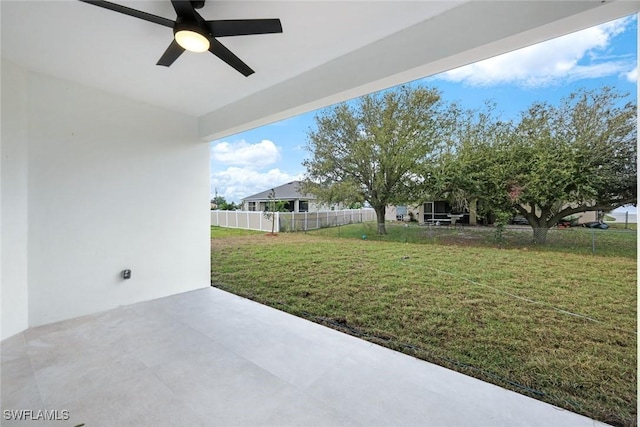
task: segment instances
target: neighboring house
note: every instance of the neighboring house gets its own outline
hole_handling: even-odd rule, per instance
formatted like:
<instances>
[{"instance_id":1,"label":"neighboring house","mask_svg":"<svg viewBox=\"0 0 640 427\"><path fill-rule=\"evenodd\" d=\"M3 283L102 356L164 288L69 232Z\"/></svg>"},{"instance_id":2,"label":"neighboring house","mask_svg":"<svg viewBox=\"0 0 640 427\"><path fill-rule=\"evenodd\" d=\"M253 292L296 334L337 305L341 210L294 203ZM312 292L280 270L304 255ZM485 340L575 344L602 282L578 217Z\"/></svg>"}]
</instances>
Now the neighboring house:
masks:
<instances>
[{"instance_id":1,"label":"neighboring house","mask_svg":"<svg viewBox=\"0 0 640 427\"><path fill-rule=\"evenodd\" d=\"M387 206L385 220L390 221L409 221L414 220L421 224L433 224L437 223L448 224L454 219L459 223L474 225L477 223L475 204L473 204L473 209L466 209L459 212L453 209L449 202L442 200L434 200L432 201L426 201L420 204L410 205Z\"/></svg>"},{"instance_id":2,"label":"neighboring house","mask_svg":"<svg viewBox=\"0 0 640 427\"><path fill-rule=\"evenodd\" d=\"M419 222L424 223L448 223L452 222L473 225L477 225L476 205L475 201L471 203L468 209L453 209L449 202L444 200L434 200L432 201L426 201L421 204L419 210Z\"/></svg>"},{"instance_id":3,"label":"neighboring house","mask_svg":"<svg viewBox=\"0 0 640 427\"><path fill-rule=\"evenodd\" d=\"M385 220L410 221L409 213L412 213L415 219L421 224L450 224L454 218L456 223L461 224L475 225L483 219L477 217L477 200L470 203L469 207L461 210L454 209L448 201L444 200L433 200L429 201L425 201L416 207L408 206L388 206ZM588 211L575 214L571 217L577 219L578 223L597 221L601 216L598 211ZM492 222L491 218L488 218L490 224Z\"/></svg>"},{"instance_id":4,"label":"neighboring house","mask_svg":"<svg viewBox=\"0 0 640 427\"><path fill-rule=\"evenodd\" d=\"M396 206L390 205L386 207L385 218L386 221L402 221L407 222L415 220L415 221L422 222L420 216L419 209L418 205L400 205Z\"/></svg>"},{"instance_id":5,"label":"neighboring house","mask_svg":"<svg viewBox=\"0 0 640 427\"><path fill-rule=\"evenodd\" d=\"M414 220L421 224L438 224L447 225L453 223L461 224L476 225L480 219L477 215L477 201L472 201L466 209L454 209L447 200L430 200L414 205L390 205L386 208L385 221L402 221L406 222ZM332 210L332 207L317 202L316 196L301 192L301 181L293 181L274 188L276 200L285 201L285 211L292 212L313 212L323 210ZM268 189L245 198L241 201L242 211L265 211L272 189ZM594 210L573 215L581 223L598 220L598 214Z\"/></svg>"},{"instance_id":6,"label":"neighboring house","mask_svg":"<svg viewBox=\"0 0 640 427\"><path fill-rule=\"evenodd\" d=\"M275 200L286 201L285 210L289 212L308 212L317 211L323 209L327 209L327 206L318 203L313 195L302 193L301 188L302 183L299 181L293 181L286 184L263 191L245 198L241 202L242 210L247 211L264 211L270 199L269 197L273 189L275 193Z\"/></svg>"}]
</instances>

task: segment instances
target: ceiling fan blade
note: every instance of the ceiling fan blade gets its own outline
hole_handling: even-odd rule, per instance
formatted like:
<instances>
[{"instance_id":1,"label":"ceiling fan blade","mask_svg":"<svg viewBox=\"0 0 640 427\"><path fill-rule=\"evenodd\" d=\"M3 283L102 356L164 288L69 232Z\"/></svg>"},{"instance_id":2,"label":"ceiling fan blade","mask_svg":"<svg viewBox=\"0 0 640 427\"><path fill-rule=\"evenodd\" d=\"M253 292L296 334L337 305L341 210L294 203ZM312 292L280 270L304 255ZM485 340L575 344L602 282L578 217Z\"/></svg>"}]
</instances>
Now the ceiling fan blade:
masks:
<instances>
[{"instance_id":1,"label":"ceiling fan blade","mask_svg":"<svg viewBox=\"0 0 640 427\"><path fill-rule=\"evenodd\" d=\"M185 49L180 46L174 39L162 56L159 60L156 65L159 65L168 67L173 64L174 61L183 53Z\"/></svg>"},{"instance_id":2,"label":"ceiling fan blade","mask_svg":"<svg viewBox=\"0 0 640 427\"><path fill-rule=\"evenodd\" d=\"M190 19L188 20L192 21L196 21L199 16L195 10L193 4L188 0L171 0L174 9L178 17Z\"/></svg>"},{"instance_id":3,"label":"ceiling fan blade","mask_svg":"<svg viewBox=\"0 0 640 427\"><path fill-rule=\"evenodd\" d=\"M282 26L279 19L250 19L246 20L219 20L205 21L208 27L214 37L236 36L245 35L265 34L276 33L282 33Z\"/></svg>"},{"instance_id":4,"label":"ceiling fan blade","mask_svg":"<svg viewBox=\"0 0 640 427\"><path fill-rule=\"evenodd\" d=\"M225 62L246 77L247 77L255 72L234 54L218 41L211 37L209 39L211 45L209 51Z\"/></svg>"},{"instance_id":5,"label":"ceiling fan blade","mask_svg":"<svg viewBox=\"0 0 640 427\"><path fill-rule=\"evenodd\" d=\"M151 22L172 28L176 23L172 20L141 11L117 4L106 1L96 0L79 0L79 1L101 7L110 10Z\"/></svg>"}]
</instances>

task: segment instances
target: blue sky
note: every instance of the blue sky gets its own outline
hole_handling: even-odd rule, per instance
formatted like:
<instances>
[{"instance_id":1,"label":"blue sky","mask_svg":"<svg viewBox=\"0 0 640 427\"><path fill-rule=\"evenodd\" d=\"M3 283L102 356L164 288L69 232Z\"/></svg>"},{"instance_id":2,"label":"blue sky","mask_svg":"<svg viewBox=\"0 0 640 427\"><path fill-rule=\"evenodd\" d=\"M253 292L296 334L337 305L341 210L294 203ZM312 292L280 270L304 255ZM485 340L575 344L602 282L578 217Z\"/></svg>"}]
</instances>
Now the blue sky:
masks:
<instances>
[{"instance_id":1,"label":"blue sky","mask_svg":"<svg viewBox=\"0 0 640 427\"><path fill-rule=\"evenodd\" d=\"M448 101L457 101L467 108L482 107L486 99L495 102L500 113L506 118L515 118L534 101L554 103L578 88L596 88L607 85L629 94L635 100L637 96L637 21L634 15L450 71L418 80L414 83L436 88L441 91L443 98ZM237 203L244 197L303 177L305 172L302 162L309 155L304 149L308 130L315 126L314 117L315 111L211 142L211 195L217 194Z\"/></svg>"}]
</instances>

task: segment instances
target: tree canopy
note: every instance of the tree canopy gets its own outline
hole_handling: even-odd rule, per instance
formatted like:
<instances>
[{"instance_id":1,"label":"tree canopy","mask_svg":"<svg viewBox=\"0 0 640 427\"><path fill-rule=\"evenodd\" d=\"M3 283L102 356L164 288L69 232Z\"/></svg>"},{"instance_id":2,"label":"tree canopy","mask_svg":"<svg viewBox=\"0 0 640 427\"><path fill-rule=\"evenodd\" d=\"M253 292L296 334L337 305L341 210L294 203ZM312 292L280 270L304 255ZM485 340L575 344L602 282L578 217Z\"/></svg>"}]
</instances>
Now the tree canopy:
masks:
<instances>
[{"instance_id":1,"label":"tree canopy","mask_svg":"<svg viewBox=\"0 0 640 427\"><path fill-rule=\"evenodd\" d=\"M430 185L436 192L482 199L486 208L495 212L509 212L518 213L525 217L533 228L535 242L544 242L547 230L565 217L593 210L611 210L623 205L637 203L637 109L634 103L624 103L625 96L607 88L597 90L580 90L561 100L558 106L535 102L515 123L504 123L485 111L464 114L464 120L458 120L458 138L452 138L440 157Z\"/></svg>"},{"instance_id":2,"label":"tree canopy","mask_svg":"<svg viewBox=\"0 0 640 427\"><path fill-rule=\"evenodd\" d=\"M511 132L512 126L510 122L500 121L494 114L495 106L487 103L482 111L462 110L454 104L451 108L453 119L455 124L440 142L432 156L434 160L428 164L422 173L424 177L422 195L424 199L442 198L447 200L458 210L469 209L470 205L480 200L478 213L485 216L496 211L511 210L501 190L503 170L500 163L496 158L496 151Z\"/></svg>"},{"instance_id":3,"label":"tree canopy","mask_svg":"<svg viewBox=\"0 0 640 427\"><path fill-rule=\"evenodd\" d=\"M439 93L435 89L403 87L396 90L390 90L380 94L367 95L351 103L343 103L325 110L315 117L317 129L309 131L306 149L312 156L303 163L307 169L307 177L304 182L305 191L326 202L366 202L376 211L379 234L386 234L385 215L387 205L414 202L418 196L416 183L421 179L419 173L446 128L447 112Z\"/></svg>"},{"instance_id":4,"label":"tree canopy","mask_svg":"<svg viewBox=\"0 0 640 427\"><path fill-rule=\"evenodd\" d=\"M216 195L211 201L212 209L223 210L236 210L241 208L233 202L227 202L225 198L222 196L218 196Z\"/></svg>"},{"instance_id":5,"label":"tree canopy","mask_svg":"<svg viewBox=\"0 0 640 427\"><path fill-rule=\"evenodd\" d=\"M480 214L492 214L503 220L517 213L525 217L534 230L534 241L544 243L548 229L567 217L591 210L608 211L624 205L637 203L637 108L625 95L606 87L596 90L578 90L554 105L538 102L533 104L515 120L501 120L490 103L480 110L468 111L443 101L439 92L433 89L405 86L398 89L365 96L354 102L340 104L324 111L315 118L317 129L309 131L307 149L312 156L303 163L307 168L304 190L327 202L366 202L377 211L378 233L385 234L384 216L387 205L416 203L437 197L447 198L458 209L480 200Z\"/></svg>"}]
</instances>

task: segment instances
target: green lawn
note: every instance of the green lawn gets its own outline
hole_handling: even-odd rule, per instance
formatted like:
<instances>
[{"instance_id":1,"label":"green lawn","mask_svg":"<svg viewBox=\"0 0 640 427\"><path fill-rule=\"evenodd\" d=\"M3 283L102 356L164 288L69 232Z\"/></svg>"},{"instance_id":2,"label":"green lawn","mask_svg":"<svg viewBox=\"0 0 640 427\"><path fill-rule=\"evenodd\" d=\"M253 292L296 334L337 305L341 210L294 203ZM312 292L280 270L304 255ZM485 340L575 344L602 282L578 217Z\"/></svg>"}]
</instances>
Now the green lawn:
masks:
<instances>
[{"instance_id":1,"label":"green lawn","mask_svg":"<svg viewBox=\"0 0 640 427\"><path fill-rule=\"evenodd\" d=\"M405 224L387 223L387 235L381 236L376 233L377 225L373 223L360 223L311 231L308 233L321 236L362 239L381 241L426 244L436 244L529 250L537 252L559 252L592 255L637 258L637 230L613 229L608 230L590 229L581 227L562 229L553 228L549 230L546 245L533 245L533 232L530 226L508 227L500 238L496 235L495 227L477 227L421 226L414 223Z\"/></svg>"},{"instance_id":2,"label":"green lawn","mask_svg":"<svg viewBox=\"0 0 640 427\"><path fill-rule=\"evenodd\" d=\"M242 236L255 235L265 234L265 232L259 231L248 230L235 228L230 228L215 226L211 226L211 238L214 239Z\"/></svg>"},{"instance_id":3,"label":"green lawn","mask_svg":"<svg viewBox=\"0 0 640 427\"><path fill-rule=\"evenodd\" d=\"M636 291L637 262L632 256L604 256L541 250L534 248L505 249L480 245L434 244L410 243L409 230L400 230L388 241L379 241L373 233L362 240L362 225L303 234L253 235L212 239L212 285L363 338L614 425L636 425L637 358ZM339 233L341 237L325 236L329 231Z\"/></svg>"},{"instance_id":4,"label":"green lawn","mask_svg":"<svg viewBox=\"0 0 640 427\"><path fill-rule=\"evenodd\" d=\"M608 223L611 228L613 229L617 229L621 230L626 229L630 230L637 231L637 224L635 223L624 224L622 223Z\"/></svg>"}]
</instances>

